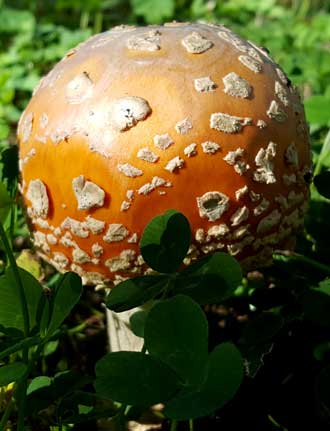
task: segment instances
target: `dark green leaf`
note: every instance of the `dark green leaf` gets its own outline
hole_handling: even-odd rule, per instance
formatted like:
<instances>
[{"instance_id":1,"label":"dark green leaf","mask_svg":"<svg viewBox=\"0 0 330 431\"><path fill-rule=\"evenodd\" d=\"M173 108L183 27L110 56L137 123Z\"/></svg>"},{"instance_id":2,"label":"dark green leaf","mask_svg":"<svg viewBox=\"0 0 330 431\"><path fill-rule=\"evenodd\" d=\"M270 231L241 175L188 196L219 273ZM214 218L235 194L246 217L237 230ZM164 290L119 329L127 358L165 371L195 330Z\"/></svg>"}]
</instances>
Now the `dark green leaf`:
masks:
<instances>
[{"instance_id":1,"label":"dark green leaf","mask_svg":"<svg viewBox=\"0 0 330 431\"><path fill-rule=\"evenodd\" d=\"M322 412L327 418L329 421L330 415L330 394L329 390L330 384L330 367L328 364L321 372L317 377L316 382L316 388L317 400Z\"/></svg>"},{"instance_id":2,"label":"dark green leaf","mask_svg":"<svg viewBox=\"0 0 330 431\"><path fill-rule=\"evenodd\" d=\"M263 312L249 321L242 331L242 335L240 341L241 343L251 345L261 344L269 340L275 336L282 327L284 323L283 318L278 314L272 312Z\"/></svg>"},{"instance_id":3,"label":"dark green leaf","mask_svg":"<svg viewBox=\"0 0 330 431\"><path fill-rule=\"evenodd\" d=\"M51 305L51 309L50 313L51 317L50 322L48 328L48 335L51 335L61 324L64 320L69 314L74 306L79 300L82 293L82 285L80 277L72 272L68 272L61 277L53 295Z\"/></svg>"},{"instance_id":4,"label":"dark green leaf","mask_svg":"<svg viewBox=\"0 0 330 431\"><path fill-rule=\"evenodd\" d=\"M136 336L144 338L144 331L146 319L148 315L148 311L141 310L134 313L134 314L130 316L130 324L132 331Z\"/></svg>"},{"instance_id":5,"label":"dark green leaf","mask_svg":"<svg viewBox=\"0 0 330 431\"><path fill-rule=\"evenodd\" d=\"M220 408L233 398L239 387L243 378L243 361L240 353L236 347L230 343L223 343L215 348L210 355L206 369L206 377L204 381L194 392L188 390L183 390L175 397L165 404L164 414L171 419L182 420L192 419L208 415Z\"/></svg>"},{"instance_id":6,"label":"dark green leaf","mask_svg":"<svg viewBox=\"0 0 330 431\"><path fill-rule=\"evenodd\" d=\"M106 300L106 306L110 309L116 312L123 312L141 305L158 295L166 286L168 282L168 276L141 276L127 280L114 287L111 291Z\"/></svg>"},{"instance_id":7,"label":"dark green leaf","mask_svg":"<svg viewBox=\"0 0 330 431\"><path fill-rule=\"evenodd\" d=\"M182 272L177 280L175 292L184 294L191 297L200 304L215 303L220 301L233 294L236 289L239 285L242 279L242 271L238 262L231 256L222 252L217 252L200 260L190 266Z\"/></svg>"},{"instance_id":8,"label":"dark green leaf","mask_svg":"<svg viewBox=\"0 0 330 431\"><path fill-rule=\"evenodd\" d=\"M148 315L145 326L145 344L148 352L153 356L158 358L175 370L178 375L184 380L186 385L194 385L203 379L203 374L208 356L208 326L206 318L203 312L198 304L188 297L182 295L178 295L170 299L159 302L152 307Z\"/></svg>"},{"instance_id":9,"label":"dark green leaf","mask_svg":"<svg viewBox=\"0 0 330 431\"><path fill-rule=\"evenodd\" d=\"M24 329L23 319L21 310L22 310L18 287L11 268L9 268L4 275L0 277L0 324L6 327L16 328L20 330ZM19 268L18 270L21 278L27 302L30 320L30 327L33 328L36 323L36 316L38 304L42 293L42 288L38 281L30 274L24 270Z\"/></svg>"},{"instance_id":10,"label":"dark green leaf","mask_svg":"<svg viewBox=\"0 0 330 431\"><path fill-rule=\"evenodd\" d=\"M11 206L13 202L11 197L10 197L6 187L5 184L0 182L0 221L3 225L6 220L10 211Z\"/></svg>"},{"instance_id":11,"label":"dark green leaf","mask_svg":"<svg viewBox=\"0 0 330 431\"><path fill-rule=\"evenodd\" d=\"M27 370L27 365L21 362L14 362L14 363L6 365L0 367L0 387L5 386L13 382L17 381L23 377Z\"/></svg>"},{"instance_id":12,"label":"dark green leaf","mask_svg":"<svg viewBox=\"0 0 330 431\"><path fill-rule=\"evenodd\" d=\"M162 215L154 217L149 223L144 230L140 244L141 253L144 259L151 268L161 273L168 273L175 272L179 267L186 255L190 245L191 235L189 223L184 215L174 210L170 210Z\"/></svg>"},{"instance_id":13,"label":"dark green leaf","mask_svg":"<svg viewBox=\"0 0 330 431\"><path fill-rule=\"evenodd\" d=\"M174 371L165 364L156 358L139 352L126 352L123 351L106 354L96 365L96 377L95 386L97 394L116 401L131 405L139 405L148 406L165 401L175 395L179 388L179 381Z\"/></svg>"},{"instance_id":14,"label":"dark green leaf","mask_svg":"<svg viewBox=\"0 0 330 431\"><path fill-rule=\"evenodd\" d=\"M330 199L330 171L326 171L314 177L314 183L316 188L321 195L329 199Z\"/></svg>"},{"instance_id":15,"label":"dark green leaf","mask_svg":"<svg viewBox=\"0 0 330 431\"><path fill-rule=\"evenodd\" d=\"M1 180L7 182L7 186L9 191L13 192L16 188L19 173L18 168L18 147L13 145L6 149L1 153L1 162L3 163L2 176Z\"/></svg>"},{"instance_id":16,"label":"dark green leaf","mask_svg":"<svg viewBox=\"0 0 330 431\"><path fill-rule=\"evenodd\" d=\"M330 327L330 295L319 289L313 288L306 292L303 297L302 300L303 311L307 319L321 326Z\"/></svg>"}]
</instances>

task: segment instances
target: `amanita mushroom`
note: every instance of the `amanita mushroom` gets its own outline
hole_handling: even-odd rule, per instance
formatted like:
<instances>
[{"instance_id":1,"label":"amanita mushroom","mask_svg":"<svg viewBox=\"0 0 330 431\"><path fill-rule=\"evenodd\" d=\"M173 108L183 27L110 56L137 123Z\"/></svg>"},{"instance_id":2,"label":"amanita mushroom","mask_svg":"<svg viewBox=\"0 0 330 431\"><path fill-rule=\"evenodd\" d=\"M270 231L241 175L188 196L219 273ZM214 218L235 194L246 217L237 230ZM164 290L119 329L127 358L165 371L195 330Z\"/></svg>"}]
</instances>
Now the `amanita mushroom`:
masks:
<instances>
[{"instance_id":1,"label":"amanita mushroom","mask_svg":"<svg viewBox=\"0 0 330 431\"><path fill-rule=\"evenodd\" d=\"M266 264L274 249L287 246L302 223L308 197L307 175L311 168L309 138L302 105L297 93L286 76L264 49L242 39L222 25L170 23L163 26L135 27L121 26L93 37L72 50L42 79L21 118L18 130L20 149L21 189L24 196L35 244L42 256L60 271L72 270L83 276L85 282L95 284L114 281L144 273L149 270L139 254L139 241L144 228L151 218L170 209L180 210L189 220L193 234L193 245L185 262L218 250L227 251L238 259L247 269Z\"/></svg>"}]
</instances>

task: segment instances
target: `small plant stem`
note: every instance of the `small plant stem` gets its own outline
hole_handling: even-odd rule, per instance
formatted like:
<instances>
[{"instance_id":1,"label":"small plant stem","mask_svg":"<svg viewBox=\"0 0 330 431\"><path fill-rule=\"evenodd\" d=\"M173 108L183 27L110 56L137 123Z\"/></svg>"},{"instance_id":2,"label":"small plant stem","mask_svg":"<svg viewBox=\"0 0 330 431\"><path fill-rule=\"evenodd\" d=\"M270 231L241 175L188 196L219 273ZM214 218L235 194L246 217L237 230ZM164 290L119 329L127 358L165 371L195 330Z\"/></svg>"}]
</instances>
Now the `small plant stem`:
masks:
<instances>
[{"instance_id":1,"label":"small plant stem","mask_svg":"<svg viewBox=\"0 0 330 431\"><path fill-rule=\"evenodd\" d=\"M193 419L190 419L189 422L189 431L194 431L194 424Z\"/></svg>"},{"instance_id":2,"label":"small plant stem","mask_svg":"<svg viewBox=\"0 0 330 431\"><path fill-rule=\"evenodd\" d=\"M321 172L323 164L323 159L324 159L323 155L327 153L329 149L330 143L330 128L326 136L320 153L318 157L314 171L314 176L318 175Z\"/></svg>"},{"instance_id":3,"label":"small plant stem","mask_svg":"<svg viewBox=\"0 0 330 431\"><path fill-rule=\"evenodd\" d=\"M0 238L4 246L9 262L11 266L16 283L18 287L18 291L19 293L22 311L24 328L24 333L25 337L28 337L30 330L30 325L28 308L26 298L22 281L19 274L18 267L5 232L4 227L0 221Z\"/></svg>"},{"instance_id":4,"label":"small plant stem","mask_svg":"<svg viewBox=\"0 0 330 431\"><path fill-rule=\"evenodd\" d=\"M103 19L103 15L102 11L97 11L95 15L94 26L94 33L96 34L101 32L102 31Z\"/></svg>"},{"instance_id":5,"label":"small plant stem","mask_svg":"<svg viewBox=\"0 0 330 431\"><path fill-rule=\"evenodd\" d=\"M7 405L3 415L1 419L0 426L0 431L5 431L7 422L8 422L10 416L14 407L14 401L12 397L11 399Z\"/></svg>"},{"instance_id":6,"label":"small plant stem","mask_svg":"<svg viewBox=\"0 0 330 431\"><path fill-rule=\"evenodd\" d=\"M176 431L177 429L177 421L173 419L171 422L171 426L170 431Z\"/></svg>"},{"instance_id":7,"label":"small plant stem","mask_svg":"<svg viewBox=\"0 0 330 431\"><path fill-rule=\"evenodd\" d=\"M29 314L25 292L16 261L8 240L2 223L0 221L0 238L4 246L18 289L20 300L23 318L24 332L25 337L28 337L30 332L30 323ZM19 402L17 405L18 407L18 422L17 431L24 431L25 405L26 401L27 379L27 375L23 377L19 383L18 387L21 391ZM29 361L28 354L28 347L24 347L22 351L22 357L24 361L27 365Z\"/></svg>"},{"instance_id":8,"label":"small plant stem","mask_svg":"<svg viewBox=\"0 0 330 431\"><path fill-rule=\"evenodd\" d=\"M273 254L273 257L274 261L295 262L305 264L317 270L321 271L325 274L330 275L330 266L321 263L316 261L311 258L292 252L281 251L277 251L277 252Z\"/></svg>"}]
</instances>

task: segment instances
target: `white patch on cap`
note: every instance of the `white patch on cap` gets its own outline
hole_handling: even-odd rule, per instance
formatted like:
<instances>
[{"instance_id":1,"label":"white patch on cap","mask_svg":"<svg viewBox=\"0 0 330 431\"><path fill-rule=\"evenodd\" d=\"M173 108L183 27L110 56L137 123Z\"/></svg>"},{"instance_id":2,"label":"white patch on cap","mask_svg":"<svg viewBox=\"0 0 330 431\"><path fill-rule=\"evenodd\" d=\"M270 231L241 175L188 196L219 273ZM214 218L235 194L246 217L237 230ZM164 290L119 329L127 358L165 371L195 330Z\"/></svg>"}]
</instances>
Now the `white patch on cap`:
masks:
<instances>
[{"instance_id":1,"label":"white patch on cap","mask_svg":"<svg viewBox=\"0 0 330 431\"><path fill-rule=\"evenodd\" d=\"M108 243L114 242L118 242L124 240L127 236L129 232L128 231L123 225L118 223L114 223L109 225L108 230L105 236L103 236L103 240Z\"/></svg>"},{"instance_id":2,"label":"white patch on cap","mask_svg":"<svg viewBox=\"0 0 330 431\"><path fill-rule=\"evenodd\" d=\"M47 254L50 253L50 248L46 240L46 236L43 232L37 231L36 230L33 234L33 238L35 246L40 248L43 252Z\"/></svg>"},{"instance_id":3,"label":"white patch on cap","mask_svg":"<svg viewBox=\"0 0 330 431\"><path fill-rule=\"evenodd\" d=\"M267 199L263 198L259 205L254 208L253 212L255 216L259 216L261 214L269 208L270 203Z\"/></svg>"},{"instance_id":4,"label":"white patch on cap","mask_svg":"<svg viewBox=\"0 0 330 431\"><path fill-rule=\"evenodd\" d=\"M256 202L260 200L261 196L262 195L255 192L252 189L249 193L249 197L251 201L252 202Z\"/></svg>"},{"instance_id":5,"label":"white patch on cap","mask_svg":"<svg viewBox=\"0 0 330 431\"><path fill-rule=\"evenodd\" d=\"M60 224L62 229L67 229L71 231L71 233L81 238L86 238L89 236L89 232L86 228L86 224L85 222L81 222L77 220L73 219L69 217L66 217L64 221Z\"/></svg>"},{"instance_id":6,"label":"white patch on cap","mask_svg":"<svg viewBox=\"0 0 330 431\"><path fill-rule=\"evenodd\" d=\"M184 164L184 160L182 159L178 156L176 156L168 162L165 168L167 170L170 172L174 172L175 170L183 168Z\"/></svg>"},{"instance_id":7,"label":"white patch on cap","mask_svg":"<svg viewBox=\"0 0 330 431\"><path fill-rule=\"evenodd\" d=\"M131 206L131 202L127 201L124 200L121 204L120 211L127 211Z\"/></svg>"},{"instance_id":8,"label":"white patch on cap","mask_svg":"<svg viewBox=\"0 0 330 431\"><path fill-rule=\"evenodd\" d=\"M155 186L154 185L150 183L147 183L143 185L138 189L138 194L143 195L147 195L152 192L155 188Z\"/></svg>"},{"instance_id":9,"label":"white patch on cap","mask_svg":"<svg viewBox=\"0 0 330 431\"><path fill-rule=\"evenodd\" d=\"M237 74L235 72L231 72L222 78L224 85L224 91L225 93L237 98L249 98L252 93L252 88L248 81L241 77Z\"/></svg>"},{"instance_id":10,"label":"white patch on cap","mask_svg":"<svg viewBox=\"0 0 330 431\"><path fill-rule=\"evenodd\" d=\"M191 120L189 118L185 118L177 123L175 126L175 128L176 132L182 135L188 134L193 127Z\"/></svg>"},{"instance_id":11,"label":"white patch on cap","mask_svg":"<svg viewBox=\"0 0 330 431\"><path fill-rule=\"evenodd\" d=\"M278 102L274 100L272 100L270 105L267 111L266 112L269 118L273 119L278 122L283 122L287 119L287 115L284 111L280 109Z\"/></svg>"},{"instance_id":12,"label":"white patch on cap","mask_svg":"<svg viewBox=\"0 0 330 431\"><path fill-rule=\"evenodd\" d=\"M159 156L151 151L149 148L145 147L143 148L142 148L138 151L137 156L139 159L152 163L158 162Z\"/></svg>"},{"instance_id":13,"label":"white patch on cap","mask_svg":"<svg viewBox=\"0 0 330 431\"><path fill-rule=\"evenodd\" d=\"M34 116L33 113L29 112L28 114L25 114L23 119L21 123L20 124L20 128L22 139L22 143L26 143L29 139L31 135L32 131L33 121Z\"/></svg>"},{"instance_id":14,"label":"white patch on cap","mask_svg":"<svg viewBox=\"0 0 330 431\"><path fill-rule=\"evenodd\" d=\"M78 205L78 210L87 210L94 207L102 207L104 204L105 193L104 190L91 181L86 181L84 176L80 175L72 180L72 186Z\"/></svg>"},{"instance_id":15,"label":"white patch on cap","mask_svg":"<svg viewBox=\"0 0 330 431\"><path fill-rule=\"evenodd\" d=\"M43 113L39 119L39 123L41 128L43 129L47 126L49 119L47 114L45 113Z\"/></svg>"},{"instance_id":16,"label":"white patch on cap","mask_svg":"<svg viewBox=\"0 0 330 431\"><path fill-rule=\"evenodd\" d=\"M96 219L88 215L86 218L86 227L91 233L95 235L99 234L103 232L105 227L105 222L101 220Z\"/></svg>"},{"instance_id":17,"label":"white patch on cap","mask_svg":"<svg viewBox=\"0 0 330 431\"><path fill-rule=\"evenodd\" d=\"M299 204L303 202L305 198L304 194L301 192L297 193L293 190L291 190L287 198L289 208L290 208Z\"/></svg>"},{"instance_id":18,"label":"white patch on cap","mask_svg":"<svg viewBox=\"0 0 330 431\"><path fill-rule=\"evenodd\" d=\"M245 185L245 186L241 188L236 190L235 193L236 200L240 200L243 196L247 194L249 190L247 185Z\"/></svg>"},{"instance_id":19,"label":"white patch on cap","mask_svg":"<svg viewBox=\"0 0 330 431\"><path fill-rule=\"evenodd\" d=\"M181 41L182 44L186 49L189 53L195 54L199 54L204 52L211 48L213 46L213 42L204 37L200 34L197 32L192 32L192 33L188 35L184 38Z\"/></svg>"},{"instance_id":20,"label":"white patch on cap","mask_svg":"<svg viewBox=\"0 0 330 431\"><path fill-rule=\"evenodd\" d=\"M146 51L153 52L161 49L160 33L157 29L156 31L153 30L146 33L130 37L127 41L127 47L132 50L141 51Z\"/></svg>"},{"instance_id":21,"label":"white patch on cap","mask_svg":"<svg viewBox=\"0 0 330 431\"><path fill-rule=\"evenodd\" d=\"M287 186L295 185L297 183L297 179L296 174L293 173L289 175L288 174L284 174L282 175L283 183Z\"/></svg>"},{"instance_id":22,"label":"white patch on cap","mask_svg":"<svg viewBox=\"0 0 330 431\"><path fill-rule=\"evenodd\" d=\"M98 243L94 243L92 246L92 252L93 256L97 257L97 258L101 257L104 251L102 246Z\"/></svg>"},{"instance_id":23,"label":"white patch on cap","mask_svg":"<svg viewBox=\"0 0 330 431\"><path fill-rule=\"evenodd\" d=\"M70 232L66 232L60 239L59 243L66 247L71 248L77 248L78 246L76 242L72 239L72 235Z\"/></svg>"},{"instance_id":24,"label":"white patch on cap","mask_svg":"<svg viewBox=\"0 0 330 431\"><path fill-rule=\"evenodd\" d=\"M281 214L277 209L275 210L274 210L260 221L257 227L257 233L262 233L266 232L270 230L275 226L278 225L281 219Z\"/></svg>"},{"instance_id":25,"label":"white patch on cap","mask_svg":"<svg viewBox=\"0 0 330 431\"><path fill-rule=\"evenodd\" d=\"M196 197L200 218L206 218L210 221L215 221L219 219L225 211L227 211L229 207L229 197L222 193L217 191L213 191L211 192L207 192L200 197Z\"/></svg>"},{"instance_id":26,"label":"white patch on cap","mask_svg":"<svg viewBox=\"0 0 330 431\"><path fill-rule=\"evenodd\" d=\"M173 140L168 133L165 134L159 135L155 135L153 139L155 146L163 150L165 150L175 142Z\"/></svg>"},{"instance_id":27,"label":"white patch on cap","mask_svg":"<svg viewBox=\"0 0 330 431\"><path fill-rule=\"evenodd\" d=\"M280 208L284 211L288 209L289 207L288 202L285 196L281 195L277 195L276 197L275 195L274 201L279 204Z\"/></svg>"},{"instance_id":28,"label":"white patch on cap","mask_svg":"<svg viewBox=\"0 0 330 431\"><path fill-rule=\"evenodd\" d=\"M250 225L249 224L240 227L235 230L234 231L232 236L234 240L238 240L244 237L249 234L250 234L250 230L249 232Z\"/></svg>"},{"instance_id":29,"label":"white patch on cap","mask_svg":"<svg viewBox=\"0 0 330 431\"><path fill-rule=\"evenodd\" d=\"M267 127L267 123L263 120L259 119L256 124L258 128L263 129Z\"/></svg>"},{"instance_id":30,"label":"white patch on cap","mask_svg":"<svg viewBox=\"0 0 330 431\"><path fill-rule=\"evenodd\" d=\"M130 269L136 256L136 252L133 250L125 250L121 252L119 257L114 257L109 259L105 261L105 264L111 272L124 271L124 272Z\"/></svg>"},{"instance_id":31,"label":"white patch on cap","mask_svg":"<svg viewBox=\"0 0 330 431\"><path fill-rule=\"evenodd\" d=\"M195 143L193 143L184 148L184 153L187 157L191 157L196 155L197 153L197 144Z\"/></svg>"},{"instance_id":32,"label":"white patch on cap","mask_svg":"<svg viewBox=\"0 0 330 431\"><path fill-rule=\"evenodd\" d=\"M71 104L77 104L81 103L92 96L93 90L93 83L88 73L84 71L68 83L65 89L65 93L66 101Z\"/></svg>"},{"instance_id":33,"label":"white patch on cap","mask_svg":"<svg viewBox=\"0 0 330 431\"><path fill-rule=\"evenodd\" d=\"M286 106L290 105L289 104L288 94L286 89L280 82L276 81L275 82L275 93L282 103Z\"/></svg>"},{"instance_id":34,"label":"white patch on cap","mask_svg":"<svg viewBox=\"0 0 330 431\"><path fill-rule=\"evenodd\" d=\"M287 76L285 74L281 69L277 68L275 69L278 76L281 81L284 85L287 85L289 81L288 80Z\"/></svg>"},{"instance_id":35,"label":"white patch on cap","mask_svg":"<svg viewBox=\"0 0 330 431\"><path fill-rule=\"evenodd\" d=\"M46 187L40 179L30 180L26 196L30 201L32 205L32 215L36 217L47 218L49 209L49 201Z\"/></svg>"},{"instance_id":36,"label":"white patch on cap","mask_svg":"<svg viewBox=\"0 0 330 431\"><path fill-rule=\"evenodd\" d=\"M53 254L53 258L51 259L51 263L60 271L64 271L67 267L69 263L69 261L67 257L62 253L58 252L54 252Z\"/></svg>"},{"instance_id":37,"label":"white patch on cap","mask_svg":"<svg viewBox=\"0 0 330 431\"><path fill-rule=\"evenodd\" d=\"M297 167L299 166L299 162L298 151L296 146L294 142L292 142L287 148L285 152L285 162L289 165L293 165L291 166Z\"/></svg>"},{"instance_id":38,"label":"white patch on cap","mask_svg":"<svg viewBox=\"0 0 330 431\"><path fill-rule=\"evenodd\" d=\"M221 239L225 237L230 231L230 230L227 225L223 223L224 224L215 225L209 228L207 232L207 235L213 239Z\"/></svg>"},{"instance_id":39,"label":"white patch on cap","mask_svg":"<svg viewBox=\"0 0 330 431\"><path fill-rule=\"evenodd\" d=\"M147 101L141 97L131 96L126 96L115 100L110 104L108 117L110 126L115 130L122 132L131 128L136 125L139 121L143 120L151 113L151 109Z\"/></svg>"},{"instance_id":40,"label":"white patch on cap","mask_svg":"<svg viewBox=\"0 0 330 431\"><path fill-rule=\"evenodd\" d=\"M127 240L128 243L138 243L138 235L137 233L133 233Z\"/></svg>"},{"instance_id":41,"label":"white patch on cap","mask_svg":"<svg viewBox=\"0 0 330 431\"><path fill-rule=\"evenodd\" d=\"M127 199L131 201L132 200L134 199L134 190L127 190L126 195Z\"/></svg>"},{"instance_id":42,"label":"white patch on cap","mask_svg":"<svg viewBox=\"0 0 330 431\"><path fill-rule=\"evenodd\" d=\"M197 91L203 93L216 91L217 85L210 77L200 77L202 78L198 78L194 79L194 86Z\"/></svg>"},{"instance_id":43,"label":"white patch on cap","mask_svg":"<svg viewBox=\"0 0 330 431\"><path fill-rule=\"evenodd\" d=\"M224 160L229 164L233 166L235 171L240 175L243 175L250 167L242 158L245 152L245 150L241 148L239 148L233 151L229 151L225 157L222 159Z\"/></svg>"},{"instance_id":44,"label":"white patch on cap","mask_svg":"<svg viewBox=\"0 0 330 431\"><path fill-rule=\"evenodd\" d=\"M128 177L133 177L131 178L137 177L143 175L143 171L133 166L128 163L124 163L126 164L119 164L117 165L117 169L122 173Z\"/></svg>"},{"instance_id":45,"label":"white patch on cap","mask_svg":"<svg viewBox=\"0 0 330 431\"><path fill-rule=\"evenodd\" d=\"M235 256L240 253L241 253L244 248L249 245L253 242L255 238L251 235L247 236L241 241L233 244L228 244L227 247L228 251L230 255Z\"/></svg>"},{"instance_id":46,"label":"white patch on cap","mask_svg":"<svg viewBox=\"0 0 330 431\"><path fill-rule=\"evenodd\" d=\"M251 118L245 118L234 116L218 112L220 113L215 113L211 114L210 121L210 128L227 133L237 133L242 130L243 126L249 125L253 122Z\"/></svg>"},{"instance_id":47,"label":"white patch on cap","mask_svg":"<svg viewBox=\"0 0 330 431\"><path fill-rule=\"evenodd\" d=\"M77 263L78 264L83 264L91 262L91 257L83 250L79 248L75 248L72 252L73 262Z\"/></svg>"},{"instance_id":48,"label":"white patch on cap","mask_svg":"<svg viewBox=\"0 0 330 431\"><path fill-rule=\"evenodd\" d=\"M47 234L47 242L52 245L56 245L58 241L58 240L55 235L51 234Z\"/></svg>"},{"instance_id":49,"label":"white patch on cap","mask_svg":"<svg viewBox=\"0 0 330 431\"><path fill-rule=\"evenodd\" d=\"M248 219L249 215L249 209L245 206L242 207L238 208L235 212L230 218L232 227L233 226L237 226L244 221Z\"/></svg>"},{"instance_id":50,"label":"white patch on cap","mask_svg":"<svg viewBox=\"0 0 330 431\"><path fill-rule=\"evenodd\" d=\"M266 149L261 148L257 154L255 160L255 162L258 168L253 174L253 178L255 181L268 184L276 182L276 178L274 172L274 165L273 161L276 155L276 143L270 142Z\"/></svg>"},{"instance_id":51,"label":"white patch on cap","mask_svg":"<svg viewBox=\"0 0 330 431\"><path fill-rule=\"evenodd\" d=\"M238 58L241 63L249 69L255 73L260 73L262 70L262 65L259 61L255 59L250 56L246 55L240 55Z\"/></svg>"},{"instance_id":52,"label":"white patch on cap","mask_svg":"<svg viewBox=\"0 0 330 431\"><path fill-rule=\"evenodd\" d=\"M203 147L203 152L207 154L212 154L212 155L216 153L216 152L220 150L220 145L214 142L210 141L206 141L206 142L201 143L202 149Z\"/></svg>"}]
</instances>

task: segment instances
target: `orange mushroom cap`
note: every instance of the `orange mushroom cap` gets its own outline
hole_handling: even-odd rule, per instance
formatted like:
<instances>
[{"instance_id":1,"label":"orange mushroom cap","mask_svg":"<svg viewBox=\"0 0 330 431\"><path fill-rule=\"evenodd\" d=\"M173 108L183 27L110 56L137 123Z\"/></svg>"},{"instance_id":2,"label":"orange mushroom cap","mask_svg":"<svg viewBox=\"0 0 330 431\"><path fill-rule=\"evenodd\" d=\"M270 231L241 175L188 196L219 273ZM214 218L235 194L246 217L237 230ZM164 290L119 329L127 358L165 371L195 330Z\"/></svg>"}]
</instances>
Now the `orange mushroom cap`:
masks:
<instances>
[{"instance_id":1,"label":"orange mushroom cap","mask_svg":"<svg viewBox=\"0 0 330 431\"><path fill-rule=\"evenodd\" d=\"M39 84L19 123L21 186L31 224L35 244L43 257L61 271L73 270L83 276L86 282L94 284L145 273L148 269L139 253L139 241L144 228L151 218L169 209L177 209L189 219L194 240L185 263L216 250L227 251L250 269L267 263L274 249L289 243L302 223L308 197L308 186L305 179L311 168L309 137L302 104L297 93L284 73L265 51L220 25L171 23L163 26L135 27L121 26L93 37L69 52Z\"/></svg>"}]
</instances>

